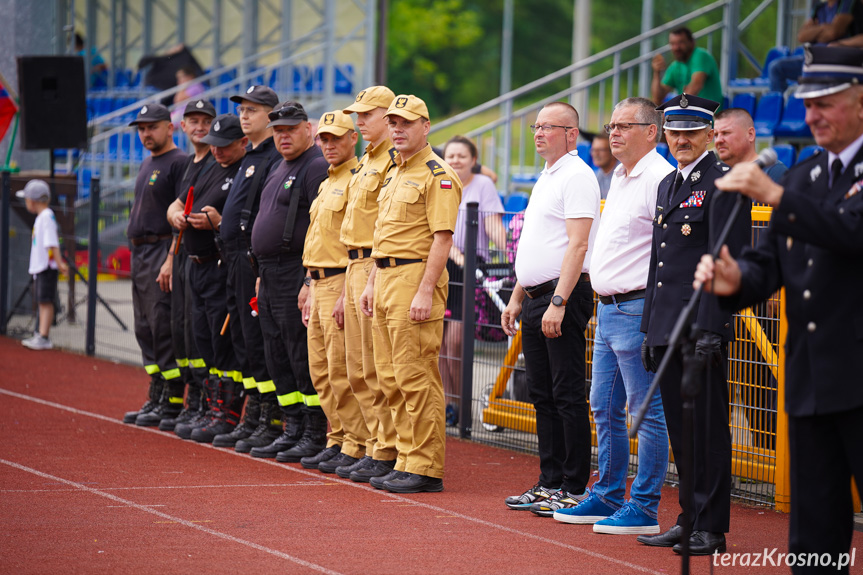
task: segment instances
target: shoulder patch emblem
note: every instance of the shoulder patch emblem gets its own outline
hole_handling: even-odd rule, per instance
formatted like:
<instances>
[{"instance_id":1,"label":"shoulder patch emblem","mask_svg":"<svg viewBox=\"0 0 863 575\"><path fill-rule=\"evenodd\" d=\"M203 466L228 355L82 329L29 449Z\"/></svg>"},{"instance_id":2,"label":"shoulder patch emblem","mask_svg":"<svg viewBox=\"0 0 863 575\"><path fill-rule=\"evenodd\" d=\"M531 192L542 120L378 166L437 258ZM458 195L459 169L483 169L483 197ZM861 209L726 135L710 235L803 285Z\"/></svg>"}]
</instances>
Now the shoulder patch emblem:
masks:
<instances>
[{"instance_id":1,"label":"shoulder patch emblem","mask_svg":"<svg viewBox=\"0 0 863 575\"><path fill-rule=\"evenodd\" d=\"M452 181L450 180L440 180L440 185L441 189L452 189Z\"/></svg>"},{"instance_id":2,"label":"shoulder patch emblem","mask_svg":"<svg viewBox=\"0 0 863 575\"><path fill-rule=\"evenodd\" d=\"M447 171L435 160L429 160L426 164L429 168L434 176L444 175Z\"/></svg>"}]
</instances>

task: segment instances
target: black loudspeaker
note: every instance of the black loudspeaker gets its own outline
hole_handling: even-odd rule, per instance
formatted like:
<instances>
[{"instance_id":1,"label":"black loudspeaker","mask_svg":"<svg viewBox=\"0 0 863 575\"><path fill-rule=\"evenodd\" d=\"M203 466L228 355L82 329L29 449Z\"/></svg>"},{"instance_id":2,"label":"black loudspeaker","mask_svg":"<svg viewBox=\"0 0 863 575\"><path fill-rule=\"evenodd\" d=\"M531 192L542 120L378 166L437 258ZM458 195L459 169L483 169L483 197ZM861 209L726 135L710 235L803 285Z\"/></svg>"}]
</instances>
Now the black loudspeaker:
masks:
<instances>
[{"instance_id":1,"label":"black loudspeaker","mask_svg":"<svg viewBox=\"0 0 863 575\"><path fill-rule=\"evenodd\" d=\"M23 149L34 149L87 148L87 116L84 60L79 56L21 56L17 58L20 106L21 144Z\"/></svg>"}]
</instances>

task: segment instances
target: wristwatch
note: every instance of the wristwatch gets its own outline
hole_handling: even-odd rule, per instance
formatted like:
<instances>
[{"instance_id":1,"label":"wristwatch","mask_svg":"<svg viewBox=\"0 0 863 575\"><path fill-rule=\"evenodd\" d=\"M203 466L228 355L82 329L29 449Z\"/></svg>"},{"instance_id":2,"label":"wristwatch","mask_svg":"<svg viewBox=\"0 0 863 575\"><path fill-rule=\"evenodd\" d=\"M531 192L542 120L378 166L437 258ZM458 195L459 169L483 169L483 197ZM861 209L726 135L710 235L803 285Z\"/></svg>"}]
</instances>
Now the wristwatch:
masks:
<instances>
[{"instance_id":1,"label":"wristwatch","mask_svg":"<svg viewBox=\"0 0 863 575\"><path fill-rule=\"evenodd\" d=\"M559 307L565 306L567 304L567 300L563 299L562 296L558 295L554 295L551 300L552 305Z\"/></svg>"},{"instance_id":2,"label":"wristwatch","mask_svg":"<svg viewBox=\"0 0 863 575\"><path fill-rule=\"evenodd\" d=\"M303 282L305 286L310 286L311 284L312 279L310 276L306 276L303 278Z\"/></svg>"}]
</instances>

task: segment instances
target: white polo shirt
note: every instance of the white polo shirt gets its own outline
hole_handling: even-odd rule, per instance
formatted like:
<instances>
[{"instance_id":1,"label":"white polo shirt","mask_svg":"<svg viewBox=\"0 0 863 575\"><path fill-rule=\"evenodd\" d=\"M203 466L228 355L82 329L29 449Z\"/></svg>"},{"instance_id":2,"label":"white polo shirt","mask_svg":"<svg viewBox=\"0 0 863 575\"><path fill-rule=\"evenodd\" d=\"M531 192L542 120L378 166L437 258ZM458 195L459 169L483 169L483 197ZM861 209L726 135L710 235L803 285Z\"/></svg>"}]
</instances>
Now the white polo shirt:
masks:
<instances>
[{"instance_id":1,"label":"white polo shirt","mask_svg":"<svg viewBox=\"0 0 863 575\"><path fill-rule=\"evenodd\" d=\"M607 296L645 289L648 277L653 227L653 219L656 207L658 184L675 168L654 149L640 159L629 175L622 164L615 169L593 249L591 272L591 285L598 294Z\"/></svg>"},{"instance_id":2,"label":"white polo shirt","mask_svg":"<svg viewBox=\"0 0 863 575\"><path fill-rule=\"evenodd\" d=\"M526 211L515 263L515 270L518 281L523 286L531 287L559 277L565 252L569 244L565 219L589 218L593 220L589 234L588 249L582 268L582 273L590 271L591 252L598 226L600 211L600 193L595 172L573 151L561 157L552 167L546 165L534 187Z\"/></svg>"}]
</instances>

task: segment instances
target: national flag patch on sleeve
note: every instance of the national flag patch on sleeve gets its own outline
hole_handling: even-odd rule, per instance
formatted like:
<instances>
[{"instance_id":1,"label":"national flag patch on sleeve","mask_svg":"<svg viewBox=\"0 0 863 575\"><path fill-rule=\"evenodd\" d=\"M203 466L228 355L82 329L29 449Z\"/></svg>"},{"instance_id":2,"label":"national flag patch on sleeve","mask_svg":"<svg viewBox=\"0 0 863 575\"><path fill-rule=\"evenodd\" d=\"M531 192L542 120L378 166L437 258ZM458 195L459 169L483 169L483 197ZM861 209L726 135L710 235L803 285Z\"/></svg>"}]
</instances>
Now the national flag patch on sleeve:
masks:
<instances>
[{"instance_id":1,"label":"national flag patch on sleeve","mask_svg":"<svg viewBox=\"0 0 863 575\"><path fill-rule=\"evenodd\" d=\"M440 180L440 183L441 189L452 189L452 181L450 180Z\"/></svg>"}]
</instances>

